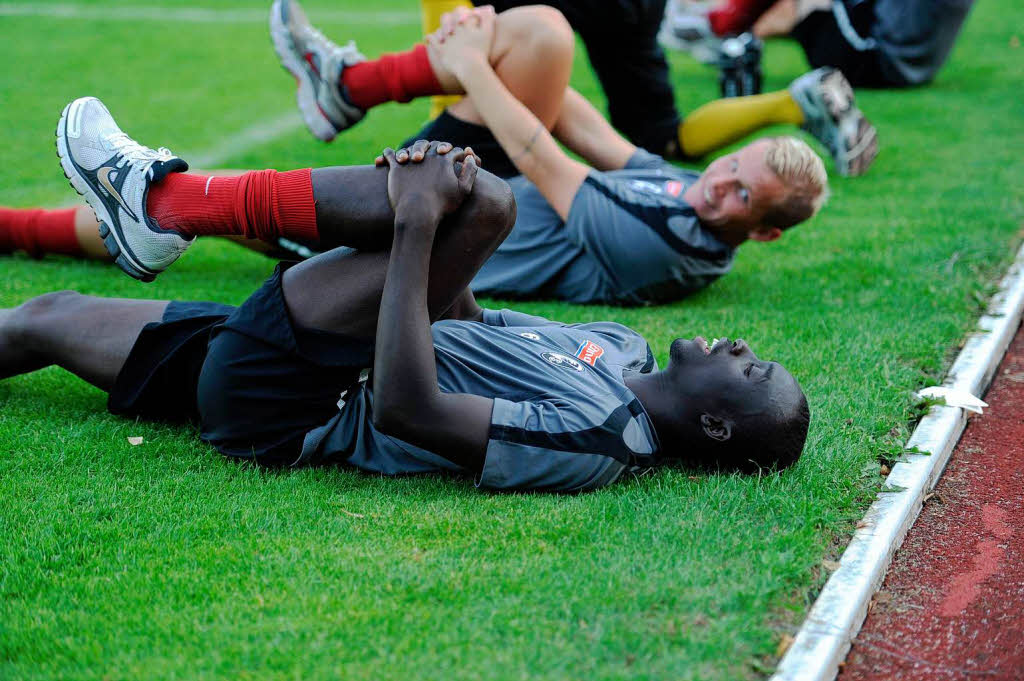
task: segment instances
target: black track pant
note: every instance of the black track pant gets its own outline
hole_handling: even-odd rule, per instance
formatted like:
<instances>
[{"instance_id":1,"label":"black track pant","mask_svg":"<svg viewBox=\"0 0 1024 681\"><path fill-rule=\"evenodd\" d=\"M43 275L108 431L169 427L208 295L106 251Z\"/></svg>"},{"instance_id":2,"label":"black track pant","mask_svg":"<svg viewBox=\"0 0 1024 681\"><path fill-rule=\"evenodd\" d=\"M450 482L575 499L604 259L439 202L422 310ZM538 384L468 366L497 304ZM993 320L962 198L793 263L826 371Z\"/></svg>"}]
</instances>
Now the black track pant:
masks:
<instances>
[{"instance_id":1,"label":"black track pant","mask_svg":"<svg viewBox=\"0 0 1024 681\"><path fill-rule=\"evenodd\" d=\"M608 109L612 124L636 145L658 154L664 154L668 145L676 140L680 116L676 108L666 58L656 39L667 0L474 0L478 4L492 4L498 12L515 7L544 3L561 11L585 44L590 62L600 81L608 101Z\"/></svg>"}]
</instances>

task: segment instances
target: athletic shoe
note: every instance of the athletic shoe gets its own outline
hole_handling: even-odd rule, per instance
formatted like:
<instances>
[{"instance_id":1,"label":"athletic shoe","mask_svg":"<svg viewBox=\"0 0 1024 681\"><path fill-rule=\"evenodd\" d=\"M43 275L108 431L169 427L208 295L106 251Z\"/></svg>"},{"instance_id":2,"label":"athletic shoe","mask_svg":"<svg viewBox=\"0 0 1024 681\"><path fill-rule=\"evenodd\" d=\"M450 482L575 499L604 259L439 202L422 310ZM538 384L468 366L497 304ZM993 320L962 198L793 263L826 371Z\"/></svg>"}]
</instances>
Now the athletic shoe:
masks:
<instances>
[{"instance_id":1,"label":"athletic shoe","mask_svg":"<svg viewBox=\"0 0 1024 681\"><path fill-rule=\"evenodd\" d=\"M366 60L358 51L353 41L342 48L329 40L311 25L298 2L291 0L274 0L270 15L270 30L275 50L284 68L293 75L297 82L297 102L307 126L315 137L326 142L332 141L338 133L360 121L365 116L365 111L349 102L341 91L341 76L345 68Z\"/></svg>"},{"instance_id":2,"label":"athletic shoe","mask_svg":"<svg viewBox=\"0 0 1024 681\"><path fill-rule=\"evenodd\" d=\"M169 172L185 172L189 165L165 148L154 150L137 143L121 131L105 106L97 98L85 97L74 100L63 111L56 130L57 151L64 172L74 189L82 195L93 209L100 224L100 234L108 251L121 269L136 279L151 281L183 253L193 242L175 232L161 229L145 210L150 184L161 181Z\"/></svg>"},{"instance_id":3,"label":"athletic shoe","mask_svg":"<svg viewBox=\"0 0 1024 681\"><path fill-rule=\"evenodd\" d=\"M667 4L664 17L658 35L658 41L664 48L688 52L697 60L705 64L712 65L717 63L720 55L722 39L712 32L707 14L713 3L699 3L692 0L672 0Z\"/></svg>"},{"instance_id":4,"label":"athletic shoe","mask_svg":"<svg viewBox=\"0 0 1024 681\"><path fill-rule=\"evenodd\" d=\"M876 129L856 106L852 87L840 71L829 67L824 67L803 75L790 85L789 92L802 110L805 120L803 127L821 142L832 153L838 173L845 176L856 176L865 173L878 153L878 142Z\"/></svg>"}]
</instances>

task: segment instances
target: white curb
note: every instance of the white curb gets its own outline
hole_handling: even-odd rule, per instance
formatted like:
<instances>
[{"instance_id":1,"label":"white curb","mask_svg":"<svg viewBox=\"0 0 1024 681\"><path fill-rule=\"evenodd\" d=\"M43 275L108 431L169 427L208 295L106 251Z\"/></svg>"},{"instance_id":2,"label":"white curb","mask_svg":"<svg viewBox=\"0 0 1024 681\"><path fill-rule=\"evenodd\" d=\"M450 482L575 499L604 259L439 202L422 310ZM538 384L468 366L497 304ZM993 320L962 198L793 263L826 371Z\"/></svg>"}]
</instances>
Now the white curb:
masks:
<instances>
[{"instance_id":1,"label":"white curb","mask_svg":"<svg viewBox=\"0 0 1024 681\"><path fill-rule=\"evenodd\" d=\"M894 466L881 493L867 512L841 558L839 567L828 580L789 649L781 660L771 681L830 681L834 678L866 616L870 600L881 583L892 557L920 512L925 495L934 487L966 425L966 412L959 407L936 406L921 420L905 447L931 453L908 455L908 460ZM988 313L979 320L979 331L971 334L942 385L964 390L979 397L984 393L1016 332L1024 310L1024 250L1022 246L991 302Z\"/></svg>"}]
</instances>

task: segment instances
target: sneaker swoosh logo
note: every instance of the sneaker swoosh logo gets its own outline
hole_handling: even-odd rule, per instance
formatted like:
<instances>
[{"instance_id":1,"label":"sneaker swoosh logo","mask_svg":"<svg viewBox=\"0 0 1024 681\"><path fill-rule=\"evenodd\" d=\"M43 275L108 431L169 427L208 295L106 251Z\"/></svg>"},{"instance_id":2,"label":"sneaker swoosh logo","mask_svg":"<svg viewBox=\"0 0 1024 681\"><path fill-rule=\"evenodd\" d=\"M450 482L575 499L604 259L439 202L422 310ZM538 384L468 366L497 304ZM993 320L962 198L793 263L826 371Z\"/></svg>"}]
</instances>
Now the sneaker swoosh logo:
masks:
<instances>
[{"instance_id":1,"label":"sneaker swoosh logo","mask_svg":"<svg viewBox=\"0 0 1024 681\"><path fill-rule=\"evenodd\" d=\"M100 183L111 195L133 220L138 220L138 218L127 204L119 192L109 180L109 175L115 168L104 166L97 171L97 176Z\"/></svg>"}]
</instances>

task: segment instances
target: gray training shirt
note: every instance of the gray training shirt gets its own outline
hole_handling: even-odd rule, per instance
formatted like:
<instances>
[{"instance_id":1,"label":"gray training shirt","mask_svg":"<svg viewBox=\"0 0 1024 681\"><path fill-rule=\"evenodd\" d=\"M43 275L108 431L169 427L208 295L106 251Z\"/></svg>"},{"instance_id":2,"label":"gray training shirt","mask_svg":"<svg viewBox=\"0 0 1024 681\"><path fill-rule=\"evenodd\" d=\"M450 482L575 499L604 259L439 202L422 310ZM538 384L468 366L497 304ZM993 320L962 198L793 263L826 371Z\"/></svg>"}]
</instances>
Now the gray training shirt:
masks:
<instances>
[{"instance_id":1,"label":"gray training shirt","mask_svg":"<svg viewBox=\"0 0 1024 681\"><path fill-rule=\"evenodd\" d=\"M501 297L552 297L578 303L649 304L677 300L707 286L731 268L735 251L702 227L694 211L681 196L700 174L677 168L657 156L639 149L623 170L606 172L591 171L576 195L564 223L534 185L520 175L509 180L518 205L517 221L510 235L478 272L470 287L479 294Z\"/></svg>"},{"instance_id":2,"label":"gray training shirt","mask_svg":"<svg viewBox=\"0 0 1024 681\"><path fill-rule=\"evenodd\" d=\"M646 341L631 329L611 322L565 325L509 310L485 310L483 322L441 321L432 325L439 386L443 392L474 394L494 398L489 439L483 468L476 481L478 487L499 490L528 490L554 492L575 492L596 489L617 480L624 471L653 465L659 446L654 429L640 402L624 384L623 374L651 371L657 367ZM348 394L336 417L306 435L301 462L344 461L362 470L387 475L466 471L442 457L376 431L372 424L373 395L369 382Z\"/></svg>"}]
</instances>

